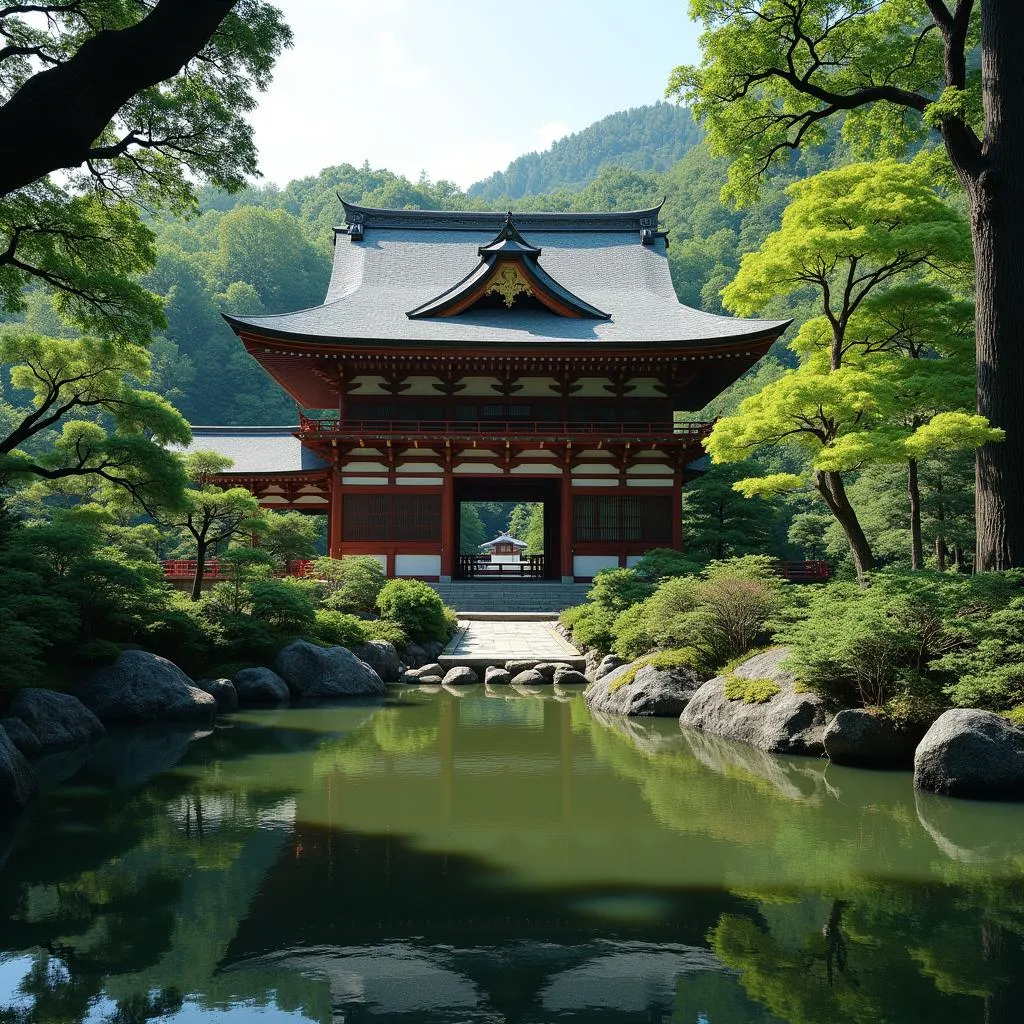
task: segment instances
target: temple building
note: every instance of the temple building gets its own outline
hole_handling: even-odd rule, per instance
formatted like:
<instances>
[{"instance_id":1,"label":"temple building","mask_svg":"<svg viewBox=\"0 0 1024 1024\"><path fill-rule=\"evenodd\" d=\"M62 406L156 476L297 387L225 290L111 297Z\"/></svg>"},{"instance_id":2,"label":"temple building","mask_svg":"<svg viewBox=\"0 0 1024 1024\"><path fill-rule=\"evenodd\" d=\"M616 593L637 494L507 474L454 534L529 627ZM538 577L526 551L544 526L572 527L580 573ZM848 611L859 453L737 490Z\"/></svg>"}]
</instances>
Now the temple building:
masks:
<instances>
[{"instance_id":1,"label":"temple building","mask_svg":"<svg viewBox=\"0 0 1024 1024\"><path fill-rule=\"evenodd\" d=\"M401 211L370 209L344 203L346 224L336 229L332 277L322 306L273 316L225 317L248 351L300 407L299 427L197 428L195 447L219 449L235 463L217 482L247 487L269 508L326 513L330 555L375 555L390 575L445 581L460 577L459 506L470 501L544 502L543 576L562 582L588 580L601 568L629 565L652 547L684 547L680 486L693 476L710 424L680 419L677 411L702 408L760 358L787 327L787 322L728 318L680 305L669 274L667 233L658 229L658 210L598 214Z\"/></svg>"}]
</instances>

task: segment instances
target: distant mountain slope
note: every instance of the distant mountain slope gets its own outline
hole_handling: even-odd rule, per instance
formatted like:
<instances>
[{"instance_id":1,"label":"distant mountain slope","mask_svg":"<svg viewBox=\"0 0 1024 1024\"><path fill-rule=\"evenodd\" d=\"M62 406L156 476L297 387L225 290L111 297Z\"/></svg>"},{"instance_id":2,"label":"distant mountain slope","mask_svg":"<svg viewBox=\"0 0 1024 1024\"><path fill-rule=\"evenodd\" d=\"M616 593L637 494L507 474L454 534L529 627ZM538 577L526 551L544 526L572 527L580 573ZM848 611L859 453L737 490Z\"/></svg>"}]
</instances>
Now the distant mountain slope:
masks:
<instances>
[{"instance_id":1,"label":"distant mountain slope","mask_svg":"<svg viewBox=\"0 0 1024 1024\"><path fill-rule=\"evenodd\" d=\"M582 130L557 141L547 151L528 153L512 161L504 172L498 172L470 186L467 193L470 198L488 201L507 197L512 199L563 189L580 189L594 179L602 167L610 164L634 170L663 171L671 167L690 149L701 141L702 131L693 121L688 109L662 102L615 113L602 119Z\"/></svg>"}]
</instances>

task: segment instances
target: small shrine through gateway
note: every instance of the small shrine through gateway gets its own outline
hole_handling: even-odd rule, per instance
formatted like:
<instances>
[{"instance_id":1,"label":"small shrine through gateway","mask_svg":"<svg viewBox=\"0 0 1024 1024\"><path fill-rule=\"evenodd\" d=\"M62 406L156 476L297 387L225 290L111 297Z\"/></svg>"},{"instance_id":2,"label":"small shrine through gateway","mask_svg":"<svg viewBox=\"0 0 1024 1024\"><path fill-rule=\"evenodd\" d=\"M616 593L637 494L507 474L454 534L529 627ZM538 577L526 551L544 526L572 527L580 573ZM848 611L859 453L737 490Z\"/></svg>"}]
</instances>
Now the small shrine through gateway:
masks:
<instances>
[{"instance_id":1,"label":"small shrine through gateway","mask_svg":"<svg viewBox=\"0 0 1024 1024\"><path fill-rule=\"evenodd\" d=\"M270 316L224 317L252 356L297 403L298 427L196 428L193 447L220 450L235 462L215 483L250 488L264 507L326 514L330 556L368 555L379 559L387 575L444 582L477 575L475 562L460 555L460 508L472 501L540 502L544 507L544 551L517 576L566 583L588 581L601 569L632 564L651 548L684 546L680 488L701 472L702 443L712 424L688 420L686 410L701 409L763 356L789 323L711 315L678 303L669 271L667 233L658 230L658 209L604 214L454 212L377 210L345 204L345 225L335 229L334 267L323 305Z\"/></svg>"}]
</instances>

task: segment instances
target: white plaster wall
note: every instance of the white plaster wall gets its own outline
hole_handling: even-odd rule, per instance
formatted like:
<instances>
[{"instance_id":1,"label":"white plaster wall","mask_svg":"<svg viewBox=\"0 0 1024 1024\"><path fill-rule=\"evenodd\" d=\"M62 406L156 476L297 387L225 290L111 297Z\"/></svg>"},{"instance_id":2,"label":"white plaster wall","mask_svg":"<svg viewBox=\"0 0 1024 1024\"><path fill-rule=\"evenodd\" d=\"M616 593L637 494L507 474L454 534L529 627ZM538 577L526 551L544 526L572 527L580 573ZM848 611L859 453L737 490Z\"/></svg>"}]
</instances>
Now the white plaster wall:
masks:
<instances>
[{"instance_id":1,"label":"white plaster wall","mask_svg":"<svg viewBox=\"0 0 1024 1024\"><path fill-rule=\"evenodd\" d=\"M441 572L441 555L407 554L395 554L395 576L439 576Z\"/></svg>"},{"instance_id":2,"label":"white plaster wall","mask_svg":"<svg viewBox=\"0 0 1024 1024\"><path fill-rule=\"evenodd\" d=\"M463 463L454 467L453 474L472 474L501 475L503 471L501 467L484 463L475 464L467 464Z\"/></svg>"},{"instance_id":3,"label":"white plaster wall","mask_svg":"<svg viewBox=\"0 0 1024 1024\"><path fill-rule=\"evenodd\" d=\"M342 485L378 485L387 483L387 476L342 476Z\"/></svg>"},{"instance_id":4,"label":"white plaster wall","mask_svg":"<svg viewBox=\"0 0 1024 1024\"><path fill-rule=\"evenodd\" d=\"M618 485L618 481L617 476L613 478L583 478L573 477L571 483L573 487L614 487Z\"/></svg>"},{"instance_id":5,"label":"white plaster wall","mask_svg":"<svg viewBox=\"0 0 1024 1024\"><path fill-rule=\"evenodd\" d=\"M396 477L396 484L399 486L442 486L443 482L443 477Z\"/></svg>"},{"instance_id":6,"label":"white plaster wall","mask_svg":"<svg viewBox=\"0 0 1024 1024\"><path fill-rule=\"evenodd\" d=\"M672 484L668 478L653 477L655 478L628 478L626 483L627 487L631 488L652 487L664 489Z\"/></svg>"},{"instance_id":7,"label":"white plaster wall","mask_svg":"<svg viewBox=\"0 0 1024 1024\"><path fill-rule=\"evenodd\" d=\"M511 468L510 473L522 475L553 475L560 476L562 473L561 467L553 463L525 463Z\"/></svg>"},{"instance_id":8,"label":"white plaster wall","mask_svg":"<svg viewBox=\"0 0 1024 1024\"><path fill-rule=\"evenodd\" d=\"M599 570L618 567L618 556L586 556L576 555L573 559L573 572L576 577L593 577Z\"/></svg>"}]
</instances>

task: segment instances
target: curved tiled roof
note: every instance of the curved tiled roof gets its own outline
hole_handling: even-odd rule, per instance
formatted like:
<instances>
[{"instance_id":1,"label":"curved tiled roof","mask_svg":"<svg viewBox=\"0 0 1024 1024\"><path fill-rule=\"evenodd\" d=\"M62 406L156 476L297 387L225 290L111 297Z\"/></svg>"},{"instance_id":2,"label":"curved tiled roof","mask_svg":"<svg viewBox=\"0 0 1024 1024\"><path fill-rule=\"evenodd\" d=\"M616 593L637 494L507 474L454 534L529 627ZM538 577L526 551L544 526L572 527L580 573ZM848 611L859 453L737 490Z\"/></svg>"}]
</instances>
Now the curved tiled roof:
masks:
<instances>
[{"instance_id":1,"label":"curved tiled roof","mask_svg":"<svg viewBox=\"0 0 1024 1024\"><path fill-rule=\"evenodd\" d=\"M225 317L234 329L285 339L328 341L419 343L443 346L550 343L587 344L726 343L780 335L787 321L737 319L708 313L678 303L670 276L665 235L644 225L644 220L656 226L657 210L614 214L517 214L515 223L531 245L543 249L540 265L567 290L611 316L605 321L566 318L537 309L472 309L456 317L411 319L406 315L450 288L478 266L480 245L488 243L505 220L505 214L420 211L382 211L346 206L349 217L361 216L356 234L337 233L333 270L324 305L267 317Z\"/></svg>"},{"instance_id":2,"label":"curved tiled roof","mask_svg":"<svg viewBox=\"0 0 1024 1024\"><path fill-rule=\"evenodd\" d=\"M252 427L226 426L193 426L192 431L192 443L183 450L185 454L196 451L213 451L232 459L232 465L223 475L259 475L270 473L312 471L326 468L328 464L313 452L303 446L297 436L299 426L274 426Z\"/></svg>"}]
</instances>

